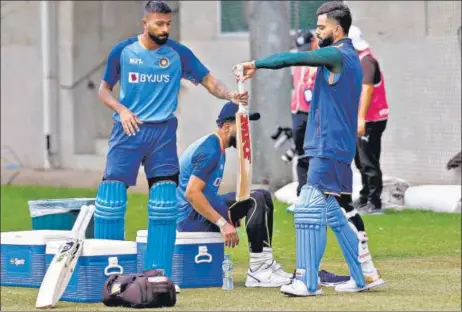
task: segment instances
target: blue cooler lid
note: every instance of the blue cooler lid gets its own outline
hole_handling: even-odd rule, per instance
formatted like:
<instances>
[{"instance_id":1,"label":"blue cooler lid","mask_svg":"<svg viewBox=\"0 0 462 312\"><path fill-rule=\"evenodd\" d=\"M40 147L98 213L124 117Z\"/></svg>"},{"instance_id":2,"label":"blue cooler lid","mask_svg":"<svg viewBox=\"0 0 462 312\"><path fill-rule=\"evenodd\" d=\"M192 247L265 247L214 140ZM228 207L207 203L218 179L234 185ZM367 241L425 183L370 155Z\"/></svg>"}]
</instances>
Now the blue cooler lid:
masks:
<instances>
[{"instance_id":1,"label":"blue cooler lid","mask_svg":"<svg viewBox=\"0 0 462 312\"><path fill-rule=\"evenodd\" d=\"M176 231L176 239L175 244L178 245L198 244L217 243L224 243L224 240L222 234L218 232L180 232ZM147 243L147 230L138 230L137 232L136 243Z\"/></svg>"}]
</instances>

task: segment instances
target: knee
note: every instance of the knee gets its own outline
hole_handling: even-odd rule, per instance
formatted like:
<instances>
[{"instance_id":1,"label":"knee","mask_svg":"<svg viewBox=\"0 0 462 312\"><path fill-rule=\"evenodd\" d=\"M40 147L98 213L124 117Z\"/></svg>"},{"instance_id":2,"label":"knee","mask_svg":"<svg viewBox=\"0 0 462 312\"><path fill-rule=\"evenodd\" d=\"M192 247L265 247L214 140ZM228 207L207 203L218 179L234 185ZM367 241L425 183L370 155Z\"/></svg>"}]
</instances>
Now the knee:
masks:
<instances>
[{"instance_id":1,"label":"knee","mask_svg":"<svg viewBox=\"0 0 462 312\"><path fill-rule=\"evenodd\" d=\"M150 189L149 196L148 209L149 215L149 219L162 219L167 221L172 220L176 220L177 216L177 212L176 183L170 179L166 179L155 182Z\"/></svg>"},{"instance_id":2,"label":"knee","mask_svg":"<svg viewBox=\"0 0 462 312\"><path fill-rule=\"evenodd\" d=\"M114 180L103 180L99 185L95 202L97 208L101 209L101 206L106 207L114 207L125 206L127 201L127 186L123 182Z\"/></svg>"},{"instance_id":3,"label":"knee","mask_svg":"<svg viewBox=\"0 0 462 312\"><path fill-rule=\"evenodd\" d=\"M156 183L169 181L174 182L178 187L179 181L179 173L175 173L177 174L167 176L163 176L148 178L148 182L149 188L150 190Z\"/></svg>"},{"instance_id":4,"label":"knee","mask_svg":"<svg viewBox=\"0 0 462 312\"><path fill-rule=\"evenodd\" d=\"M326 215L327 223L331 228L335 230L337 228L341 227L347 222L345 217L339 205L338 201L334 196L330 195L329 195L326 201L326 206L327 210Z\"/></svg>"}]
</instances>

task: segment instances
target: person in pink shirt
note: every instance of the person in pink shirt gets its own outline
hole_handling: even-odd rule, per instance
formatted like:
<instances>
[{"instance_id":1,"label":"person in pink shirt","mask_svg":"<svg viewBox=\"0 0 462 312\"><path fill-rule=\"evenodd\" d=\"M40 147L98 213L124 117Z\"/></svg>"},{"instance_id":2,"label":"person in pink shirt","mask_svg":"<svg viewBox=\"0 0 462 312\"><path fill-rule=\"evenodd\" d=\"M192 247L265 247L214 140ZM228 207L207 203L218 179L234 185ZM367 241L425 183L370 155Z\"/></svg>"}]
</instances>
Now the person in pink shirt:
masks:
<instances>
[{"instance_id":1,"label":"person in pink shirt","mask_svg":"<svg viewBox=\"0 0 462 312\"><path fill-rule=\"evenodd\" d=\"M386 95L384 78L379 63L373 53L368 42L363 37L361 30L355 26L351 26L349 33L349 37L352 41L354 47L358 53L363 70L363 76L362 91L360 99L358 115L358 139L357 150L355 158L355 165L360 170L362 182L362 188L360 192L360 198L353 204L361 213L374 214L378 214L382 213L382 207L381 196L383 187L382 176L382 172L380 166L381 142L382 135L386 127L389 114L389 109Z\"/></svg>"}]
</instances>

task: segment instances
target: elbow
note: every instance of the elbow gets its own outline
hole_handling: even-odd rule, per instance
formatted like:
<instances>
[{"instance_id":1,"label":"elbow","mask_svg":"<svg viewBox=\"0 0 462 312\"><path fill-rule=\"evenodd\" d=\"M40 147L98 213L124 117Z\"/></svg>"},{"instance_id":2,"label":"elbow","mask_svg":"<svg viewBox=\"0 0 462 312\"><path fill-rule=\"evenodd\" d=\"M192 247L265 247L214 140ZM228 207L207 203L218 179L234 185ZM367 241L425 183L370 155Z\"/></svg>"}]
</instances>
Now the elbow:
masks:
<instances>
[{"instance_id":1,"label":"elbow","mask_svg":"<svg viewBox=\"0 0 462 312\"><path fill-rule=\"evenodd\" d=\"M196 197L197 191L193 189L187 188L186 192L185 193L185 197L189 202L193 202Z\"/></svg>"}]
</instances>

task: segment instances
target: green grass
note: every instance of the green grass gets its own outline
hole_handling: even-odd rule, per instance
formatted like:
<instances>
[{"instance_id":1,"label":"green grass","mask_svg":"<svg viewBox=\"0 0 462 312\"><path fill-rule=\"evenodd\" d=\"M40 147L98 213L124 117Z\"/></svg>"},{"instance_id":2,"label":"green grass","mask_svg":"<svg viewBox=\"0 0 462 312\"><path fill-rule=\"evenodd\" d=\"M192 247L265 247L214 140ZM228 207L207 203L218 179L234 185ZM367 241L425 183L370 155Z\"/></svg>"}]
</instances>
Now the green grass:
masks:
<instances>
[{"instance_id":1,"label":"green grass","mask_svg":"<svg viewBox=\"0 0 462 312\"><path fill-rule=\"evenodd\" d=\"M461 215L414 211L390 212L380 216L365 216L364 219L369 238L369 245L375 261L387 283L382 289L365 293L340 295L327 288L324 296L313 298L287 298L279 294L278 289L247 289L243 286L248 263L248 248L244 228L239 229L242 244L230 251L235 265L235 291L225 292L218 288L206 289L183 289L173 310L349 310L461 310ZM33 199L77 197L93 197L96 190L82 189L71 189L31 186L1 186L1 231L25 230L31 227L27 201ZM288 270L292 270L295 263L295 233L293 227L293 215L285 211L285 205L276 202L273 246L275 256ZM147 228L146 194L130 194L127 218L127 239L134 240L137 230ZM1 287L1 310L31 310L34 306L37 289L25 289ZM329 231L328 244L322 266L326 269L339 273L346 273L347 269L332 232ZM99 303L89 305L59 302L57 310L112 310Z\"/></svg>"}]
</instances>

